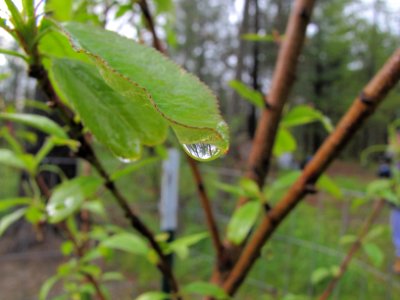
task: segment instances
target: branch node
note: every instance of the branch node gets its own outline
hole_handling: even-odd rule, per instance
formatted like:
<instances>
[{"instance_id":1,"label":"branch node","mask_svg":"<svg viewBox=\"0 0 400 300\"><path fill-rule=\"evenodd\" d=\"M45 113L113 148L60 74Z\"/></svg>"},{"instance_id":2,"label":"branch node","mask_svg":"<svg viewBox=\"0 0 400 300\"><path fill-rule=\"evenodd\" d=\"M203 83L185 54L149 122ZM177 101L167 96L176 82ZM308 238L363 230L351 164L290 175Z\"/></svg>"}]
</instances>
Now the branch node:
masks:
<instances>
[{"instance_id":1,"label":"branch node","mask_svg":"<svg viewBox=\"0 0 400 300\"><path fill-rule=\"evenodd\" d=\"M364 91L360 93L359 98L361 102L367 106L371 106L375 103L374 98L367 96L365 92Z\"/></svg>"}]
</instances>

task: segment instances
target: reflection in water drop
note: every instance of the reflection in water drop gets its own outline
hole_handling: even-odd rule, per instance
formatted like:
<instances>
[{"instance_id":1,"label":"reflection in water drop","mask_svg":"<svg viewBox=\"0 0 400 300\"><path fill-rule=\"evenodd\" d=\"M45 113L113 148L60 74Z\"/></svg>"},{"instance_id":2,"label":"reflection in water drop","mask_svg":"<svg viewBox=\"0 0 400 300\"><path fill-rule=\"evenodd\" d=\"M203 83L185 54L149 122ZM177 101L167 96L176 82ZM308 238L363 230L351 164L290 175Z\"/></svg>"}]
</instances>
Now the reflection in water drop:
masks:
<instances>
[{"instance_id":1,"label":"reflection in water drop","mask_svg":"<svg viewBox=\"0 0 400 300\"><path fill-rule=\"evenodd\" d=\"M210 144L201 143L197 144L193 144L187 145L188 144L183 144L183 149L184 147L185 151L193 157L200 160L208 160L214 158L215 158L219 155L221 151L220 150L217 146Z\"/></svg>"}]
</instances>

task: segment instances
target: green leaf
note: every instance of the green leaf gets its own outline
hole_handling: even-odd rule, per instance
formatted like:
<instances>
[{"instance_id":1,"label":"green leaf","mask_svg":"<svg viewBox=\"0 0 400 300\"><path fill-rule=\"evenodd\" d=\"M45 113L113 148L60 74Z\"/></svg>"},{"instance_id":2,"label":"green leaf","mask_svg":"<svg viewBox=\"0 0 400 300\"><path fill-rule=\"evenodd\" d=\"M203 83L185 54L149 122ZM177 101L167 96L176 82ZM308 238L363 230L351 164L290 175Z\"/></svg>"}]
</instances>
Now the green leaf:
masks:
<instances>
[{"instance_id":1,"label":"green leaf","mask_svg":"<svg viewBox=\"0 0 400 300\"><path fill-rule=\"evenodd\" d=\"M163 142L166 137L167 131L167 124L154 110L151 106L142 104L146 101L145 91L138 89L136 93L130 97L125 97L106 84L97 69L93 66L77 61L62 59L53 60L52 73L57 86L61 93L72 105L79 114L85 126L89 128L93 134L100 142L104 144L118 157L128 160L134 160L140 157L141 151L141 144L152 146Z\"/></svg>"},{"instance_id":2,"label":"green leaf","mask_svg":"<svg viewBox=\"0 0 400 300\"><path fill-rule=\"evenodd\" d=\"M82 209L88 210L89 212L97 215L104 218L108 215L107 214L103 204L100 200L94 200L90 201L87 201L82 204Z\"/></svg>"},{"instance_id":3,"label":"green leaf","mask_svg":"<svg viewBox=\"0 0 400 300\"><path fill-rule=\"evenodd\" d=\"M72 19L72 15L73 11L72 8L73 0L62 0L64 1L56 0L48 0L46 1L45 10L46 14L51 16L52 19L59 21L67 21Z\"/></svg>"},{"instance_id":4,"label":"green leaf","mask_svg":"<svg viewBox=\"0 0 400 300\"><path fill-rule=\"evenodd\" d=\"M173 6L173 1L171 0L156 0L154 1L156 5L156 10L157 14L168 12L172 10Z\"/></svg>"},{"instance_id":5,"label":"green leaf","mask_svg":"<svg viewBox=\"0 0 400 300\"><path fill-rule=\"evenodd\" d=\"M142 255L147 256L149 249L145 241L136 235L126 232L124 233L119 233L112 236L102 241L100 245L103 247L112 249L121 250L133 254Z\"/></svg>"},{"instance_id":6,"label":"green leaf","mask_svg":"<svg viewBox=\"0 0 400 300\"><path fill-rule=\"evenodd\" d=\"M235 90L240 96L251 103L257 107L261 108L265 108L265 103L263 95L259 92L249 87L241 82L236 80L231 80L233 81L229 81L229 86Z\"/></svg>"},{"instance_id":7,"label":"green leaf","mask_svg":"<svg viewBox=\"0 0 400 300\"><path fill-rule=\"evenodd\" d=\"M399 198L393 190L393 181L390 179L377 179L379 180L375 180L368 184L366 191L368 197L374 199L384 199L396 205L400 204L400 200Z\"/></svg>"},{"instance_id":8,"label":"green leaf","mask_svg":"<svg viewBox=\"0 0 400 300\"><path fill-rule=\"evenodd\" d=\"M48 213L50 223L56 223L60 221L65 219L72 214L81 207L84 200L93 195L96 191L103 183L101 179L94 177L79 177L63 183L56 188L51 196L47 205L46 209Z\"/></svg>"},{"instance_id":9,"label":"green leaf","mask_svg":"<svg viewBox=\"0 0 400 300\"><path fill-rule=\"evenodd\" d=\"M343 199L343 194L341 189L340 188L329 176L324 174L318 180L316 184L317 188L324 191L334 197L338 199Z\"/></svg>"},{"instance_id":10,"label":"green leaf","mask_svg":"<svg viewBox=\"0 0 400 300\"><path fill-rule=\"evenodd\" d=\"M25 214L26 208L21 208L7 215L6 215L0 219L0 236L2 236L4 232L5 232L7 228L19 219Z\"/></svg>"},{"instance_id":11,"label":"green leaf","mask_svg":"<svg viewBox=\"0 0 400 300\"><path fill-rule=\"evenodd\" d=\"M170 297L168 294L161 292L147 292L145 293L140 295L139 297L135 298L135 300L163 300L170 299Z\"/></svg>"},{"instance_id":12,"label":"green leaf","mask_svg":"<svg viewBox=\"0 0 400 300\"><path fill-rule=\"evenodd\" d=\"M283 117L280 126L283 126L287 128L308 124L313 122L320 121L328 132L331 132L333 129L333 127L329 119L330 118L325 117L321 112L307 105L298 105L293 108L287 113Z\"/></svg>"},{"instance_id":13,"label":"green leaf","mask_svg":"<svg viewBox=\"0 0 400 300\"><path fill-rule=\"evenodd\" d=\"M353 243L357 240L357 236L353 235L345 235L341 237L339 241L340 244L344 245Z\"/></svg>"},{"instance_id":14,"label":"green leaf","mask_svg":"<svg viewBox=\"0 0 400 300\"><path fill-rule=\"evenodd\" d=\"M267 201L272 202L276 200L281 197L283 193L287 191L290 186L298 179L301 174L301 172L297 170L293 170L295 171L289 171L282 175L280 175L271 183L273 184L268 185L265 187L263 192Z\"/></svg>"},{"instance_id":15,"label":"green leaf","mask_svg":"<svg viewBox=\"0 0 400 300\"><path fill-rule=\"evenodd\" d=\"M285 128L281 126L280 126L278 130L275 142L273 148L273 155L277 157L285 153L295 151L297 147L297 143L295 139L291 133Z\"/></svg>"},{"instance_id":16,"label":"green leaf","mask_svg":"<svg viewBox=\"0 0 400 300\"><path fill-rule=\"evenodd\" d=\"M31 114L7 113L0 113L0 119L16 122L35 128L44 132L50 135L53 135L59 138L64 139L68 139L68 137L64 130L56 123L48 118L43 116L35 115Z\"/></svg>"},{"instance_id":17,"label":"green leaf","mask_svg":"<svg viewBox=\"0 0 400 300\"><path fill-rule=\"evenodd\" d=\"M115 14L115 19L117 19L121 17L128 12L132 12L133 6L130 2L130 4L122 5L121 4Z\"/></svg>"},{"instance_id":18,"label":"green leaf","mask_svg":"<svg viewBox=\"0 0 400 300\"><path fill-rule=\"evenodd\" d=\"M217 286L214 284L208 282L204 282L198 281L199 282L195 282L188 284L182 288L182 292L188 294L195 294L205 296L211 296L217 299L229 299L228 295L225 292L222 288Z\"/></svg>"},{"instance_id":19,"label":"green leaf","mask_svg":"<svg viewBox=\"0 0 400 300\"><path fill-rule=\"evenodd\" d=\"M240 196L238 197L244 196L246 195L242 188L243 187L237 186L239 185L234 185L223 183L224 182L213 181L212 184L218 189L233 195L236 196Z\"/></svg>"},{"instance_id":20,"label":"green leaf","mask_svg":"<svg viewBox=\"0 0 400 300\"><path fill-rule=\"evenodd\" d=\"M247 197L259 199L261 193L260 188L255 181L252 180L248 178L242 178L240 181L240 186L241 186L243 191Z\"/></svg>"},{"instance_id":21,"label":"green leaf","mask_svg":"<svg viewBox=\"0 0 400 300\"><path fill-rule=\"evenodd\" d=\"M16 154L12 151L8 149L0 149L0 164L2 164L11 167L23 169L26 169L26 167L25 163L23 159L21 159L21 156Z\"/></svg>"},{"instance_id":22,"label":"green leaf","mask_svg":"<svg viewBox=\"0 0 400 300\"><path fill-rule=\"evenodd\" d=\"M208 237L208 233L206 232L201 232L203 233L198 233L189 235L178 239L168 244L168 247L169 251L175 252L181 259L185 259L188 255L189 251L189 247L196 244L202 240Z\"/></svg>"},{"instance_id":23,"label":"green leaf","mask_svg":"<svg viewBox=\"0 0 400 300\"><path fill-rule=\"evenodd\" d=\"M382 251L376 244L368 243L363 243L363 249L369 258L376 267L380 267L382 264L384 260L384 255Z\"/></svg>"},{"instance_id":24,"label":"green leaf","mask_svg":"<svg viewBox=\"0 0 400 300\"><path fill-rule=\"evenodd\" d=\"M73 242L68 240L68 241L63 242L61 245L61 252L64 256L68 256L72 254L74 250L74 246Z\"/></svg>"},{"instance_id":25,"label":"green leaf","mask_svg":"<svg viewBox=\"0 0 400 300\"><path fill-rule=\"evenodd\" d=\"M114 90L131 99L132 104L125 106L138 112L135 119L141 118L144 122L139 122L141 131L148 132L153 141L155 133L159 135L165 122L172 126L180 142L188 154L199 160L207 160L215 158L227 151L229 143L227 126L220 115L216 99L210 90L195 77L185 72L174 63L155 50L122 37L115 33L85 24L69 23L63 27L76 51L84 53L91 57L99 69L104 79ZM144 110L148 111L145 117L139 114ZM123 153L119 153L123 157L129 157ZM78 99L85 101L83 96ZM87 77L82 75L78 76L74 77ZM150 114L150 109L155 112ZM103 122L103 128L107 125Z\"/></svg>"},{"instance_id":26,"label":"green leaf","mask_svg":"<svg viewBox=\"0 0 400 300\"><path fill-rule=\"evenodd\" d=\"M30 204L32 200L29 198L23 197L19 197L21 198L16 198L0 199L0 213L6 211L11 208L20 205L26 205Z\"/></svg>"},{"instance_id":27,"label":"green leaf","mask_svg":"<svg viewBox=\"0 0 400 300\"><path fill-rule=\"evenodd\" d=\"M111 180L115 181L122 177L130 174L135 171L139 170L145 166L160 161L160 157L150 157L152 158L143 159L122 169L116 171L110 176Z\"/></svg>"},{"instance_id":28,"label":"green leaf","mask_svg":"<svg viewBox=\"0 0 400 300\"><path fill-rule=\"evenodd\" d=\"M370 241L375 239L384 233L385 230L385 226L374 226L368 233L365 238L365 241Z\"/></svg>"},{"instance_id":29,"label":"green leaf","mask_svg":"<svg viewBox=\"0 0 400 300\"><path fill-rule=\"evenodd\" d=\"M24 55L23 54L16 51L9 50L0 48L0 54L10 55L11 56L18 57L23 59L27 62L28 61L28 57Z\"/></svg>"},{"instance_id":30,"label":"green leaf","mask_svg":"<svg viewBox=\"0 0 400 300\"><path fill-rule=\"evenodd\" d=\"M311 276L311 283L314 285L318 284L324 280L331 276L331 272L326 268L321 268L314 270Z\"/></svg>"},{"instance_id":31,"label":"green leaf","mask_svg":"<svg viewBox=\"0 0 400 300\"><path fill-rule=\"evenodd\" d=\"M261 203L258 201L252 201L245 204L236 210L233 215L229 222L227 229L227 236L228 240L237 245L239 245L246 238L256 221L261 208Z\"/></svg>"},{"instance_id":32,"label":"green leaf","mask_svg":"<svg viewBox=\"0 0 400 300\"><path fill-rule=\"evenodd\" d=\"M56 275L57 276L53 276L47 279L42 286L39 293L39 300L46 300L47 296L52 288L59 279L60 281L60 276Z\"/></svg>"},{"instance_id":33,"label":"green leaf","mask_svg":"<svg viewBox=\"0 0 400 300\"><path fill-rule=\"evenodd\" d=\"M104 281L115 281L124 280L124 277L122 273L116 272L107 272L103 274L101 278L103 282Z\"/></svg>"},{"instance_id":34,"label":"green leaf","mask_svg":"<svg viewBox=\"0 0 400 300\"><path fill-rule=\"evenodd\" d=\"M275 37L272 35L264 35L253 33L242 34L241 38L248 41L261 42L275 42Z\"/></svg>"},{"instance_id":35,"label":"green leaf","mask_svg":"<svg viewBox=\"0 0 400 300\"><path fill-rule=\"evenodd\" d=\"M25 27L24 22L22 16L18 10L17 6L16 6L12 0L5 0L5 2L11 15L11 21L15 27L16 30L18 31L22 31L24 28Z\"/></svg>"},{"instance_id":36,"label":"green leaf","mask_svg":"<svg viewBox=\"0 0 400 300\"><path fill-rule=\"evenodd\" d=\"M29 222L33 224L37 224L41 221L45 219L45 215L43 209L41 209L35 206L32 206L28 208L25 214L25 219Z\"/></svg>"}]
</instances>

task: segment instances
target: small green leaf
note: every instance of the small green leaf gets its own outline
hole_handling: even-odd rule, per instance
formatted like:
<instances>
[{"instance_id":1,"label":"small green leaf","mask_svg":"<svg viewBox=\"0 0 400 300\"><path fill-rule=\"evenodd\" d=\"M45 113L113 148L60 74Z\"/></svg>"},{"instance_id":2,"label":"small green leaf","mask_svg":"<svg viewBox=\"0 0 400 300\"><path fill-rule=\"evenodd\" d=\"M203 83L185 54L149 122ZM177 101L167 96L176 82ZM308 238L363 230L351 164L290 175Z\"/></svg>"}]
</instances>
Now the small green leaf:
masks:
<instances>
[{"instance_id":1,"label":"small green leaf","mask_svg":"<svg viewBox=\"0 0 400 300\"><path fill-rule=\"evenodd\" d=\"M160 157L153 157L149 158L143 159L122 169L116 171L110 176L111 180L115 181L122 177L123 177L130 174L135 171L139 170L145 166L160 161Z\"/></svg>"},{"instance_id":2,"label":"small green leaf","mask_svg":"<svg viewBox=\"0 0 400 300\"><path fill-rule=\"evenodd\" d=\"M341 237L339 241L340 244L344 245L353 243L357 240L357 236L353 235L345 235Z\"/></svg>"},{"instance_id":3,"label":"small green leaf","mask_svg":"<svg viewBox=\"0 0 400 300\"><path fill-rule=\"evenodd\" d=\"M331 272L326 268L320 268L314 271L313 272L311 276L311 282L313 285L317 285L318 284L324 280L331 276Z\"/></svg>"},{"instance_id":4,"label":"small green leaf","mask_svg":"<svg viewBox=\"0 0 400 300\"><path fill-rule=\"evenodd\" d=\"M48 118L43 116L36 115L30 114L8 113L0 113L0 119L16 122L35 128L44 132L50 135L53 135L62 139L68 139L68 137L64 130L56 123Z\"/></svg>"},{"instance_id":5,"label":"small green leaf","mask_svg":"<svg viewBox=\"0 0 400 300\"><path fill-rule=\"evenodd\" d=\"M10 55L11 56L18 57L23 59L27 62L28 61L28 57L27 57L21 53L14 51L0 48L0 54Z\"/></svg>"},{"instance_id":6,"label":"small green leaf","mask_svg":"<svg viewBox=\"0 0 400 300\"><path fill-rule=\"evenodd\" d=\"M317 188L324 191L334 197L338 199L343 199L343 194L341 189L340 188L329 176L324 174L318 180L316 184Z\"/></svg>"},{"instance_id":7,"label":"small green leaf","mask_svg":"<svg viewBox=\"0 0 400 300\"><path fill-rule=\"evenodd\" d=\"M53 276L47 279L42 286L39 293L39 300L46 300L47 298L47 296L52 288L60 278L60 276L56 275L57 276Z\"/></svg>"},{"instance_id":8,"label":"small green leaf","mask_svg":"<svg viewBox=\"0 0 400 300\"><path fill-rule=\"evenodd\" d=\"M61 244L61 252L64 256L68 256L72 254L74 250L74 245L72 241L66 241Z\"/></svg>"},{"instance_id":9,"label":"small green leaf","mask_svg":"<svg viewBox=\"0 0 400 300\"><path fill-rule=\"evenodd\" d=\"M209 296L213 297L217 299L229 299L229 297L222 288L211 283L198 281L199 282L195 282L188 284L182 288L182 292L188 294L195 294L205 296Z\"/></svg>"},{"instance_id":10,"label":"small green leaf","mask_svg":"<svg viewBox=\"0 0 400 300\"><path fill-rule=\"evenodd\" d=\"M272 34L268 35L264 35L253 33L242 34L241 38L248 41L261 42L275 42L275 38Z\"/></svg>"},{"instance_id":11,"label":"small green leaf","mask_svg":"<svg viewBox=\"0 0 400 300\"><path fill-rule=\"evenodd\" d=\"M322 124L329 133L334 129L329 119L325 116L319 111L307 105L298 105L293 108L287 113L283 117L280 126L287 128L303 125L318 121L322 123Z\"/></svg>"},{"instance_id":12,"label":"small green leaf","mask_svg":"<svg viewBox=\"0 0 400 300\"><path fill-rule=\"evenodd\" d=\"M369 258L376 267L380 267L382 264L384 260L384 255L382 251L376 244L368 243L363 243L363 249Z\"/></svg>"},{"instance_id":13,"label":"small green leaf","mask_svg":"<svg viewBox=\"0 0 400 300\"><path fill-rule=\"evenodd\" d=\"M385 229L385 226L376 226L370 230L366 236L364 240L366 241L370 241L375 239L384 233Z\"/></svg>"},{"instance_id":14,"label":"small green leaf","mask_svg":"<svg viewBox=\"0 0 400 300\"><path fill-rule=\"evenodd\" d=\"M246 238L256 221L261 208L261 203L258 201L252 201L245 204L236 210L229 222L227 229L227 236L228 240L237 245L238 245Z\"/></svg>"},{"instance_id":15,"label":"small green leaf","mask_svg":"<svg viewBox=\"0 0 400 300\"><path fill-rule=\"evenodd\" d=\"M37 224L41 221L45 219L45 215L43 210L37 207L33 206L32 206L28 208L25 214L25 219L29 222L33 224Z\"/></svg>"},{"instance_id":16,"label":"small green leaf","mask_svg":"<svg viewBox=\"0 0 400 300\"><path fill-rule=\"evenodd\" d=\"M242 188L242 189L247 197L258 199L260 198L260 194L261 192L259 187L256 182L250 179L246 178L242 178L240 181L240 185Z\"/></svg>"},{"instance_id":17,"label":"small green leaf","mask_svg":"<svg viewBox=\"0 0 400 300\"><path fill-rule=\"evenodd\" d=\"M23 169L27 169L27 167L23 159L21 159L21 156L16 154L12 151L8 149L0 149L0 164L2 164L10 167Z\"/></svg>"},{"instance_id":18,"label":"small green leaf","mask_svg":"<svg viewBox=\"0 0 400 300\"><path fill-rule=\"evenodd\" d=\"M100 200L93 200L89 201L83 202L82 209L88 210L89 212L97 215L104 218L108 215L107 214L103 204Z\"/></svg>"},{"instance_id":19,"label":"small green leaf","mask_svg":"<svg viewBox=\"0 0 400 300\"><path fill-rule=\"evenodd\" d=\"M189 247L196 244L202 240L208 237L208 233L206 232L201 232L203 233L198 233L189 235L184 237L182 237L168 244L168 249L173 252L177 253L177 254L181 259L185 259L188 255L189 249Z\"/></svg>"},{"instance_id":20,"label":"small green leaf","mask_svg":"<svg viewBox=\"0 0 400 300\"><path fill-rule=\"evenodd\" d=\"M277 133L275 142L273 148L273 152L274 156L278 157L285 153L295 151L297 147L297 143L290 131L285 128L281 126L280 126Z\"/></svg>"},{"instance_id":21,"label":"small green leaf","mask_svg":"<svg viewBox=\"0 0 400 300\"><path fill-rule=\"evenodd\" d=\"M126 232L124 233L119 233L112 236L102 241L100 245L104 247L124 251L133 254L142 255L146 256L149 250L149 249L145 241L136 235Z\"/></svg>"},{"instance_id":22,"label":"small green leaf","mask_svg":"<svg viewBox=\"0 0 400 300\"><path fill-rule=\"evenodd\" d=\"M124 280L124 277L122 273L116 272L107 272L103 274L101 278L103 282L104 281L117 281Z\"/></svg>"},{"instance_id":23,"label":"small green leaf","mask_svg":"<svg viewBox=\"0 0 400 300\"><path fill-rule=\"evenodd\" d=\"M60 221L65 219L79 209L82 204L84 200L93 195L96 191L102 184L102 180L98 178L94 177L79 177L63 183L56 188L51 196L47 205L46 209L50 218L50 223L56 223Z\"/></svg>"},{"instance_id":24,"label":"small green leaf","mask_svg":"<svg viewBox=\"0 0 400 300\"><path fill-rule=\"evenodd\" d=\"M232 195L241 197L246 195L242 188L243 187L237 186L239 185L234 185L223 183L224 182L213 181L212 184L218 189L228 193Z\"/></svg>"},{"instance_id":25,"label":"small green leaf","mask_svg":"<svg viewBox=\"0 0 400 300\"><path fill-rule=\"evenodd\" d=\"M140 295L139 297L135 298L135 300L165 300L170 299L170 296L168 294L161 292L147 292L145 293Z\"/></svg>"},{"instance_id":26,"label":"small green leaf","mask_svg":"<svg viewBox=\"0 0 400 300\"><path fill-rule=\"evenodd\" d=\"M0 220L0 235L1 237L9 226L10 226L19 219L25 214L26 208L21 208L7 215L3 216Z\"/></svg>"},{"instance_id":27,"label":"small green leaf","mask_svg":"<svg viewBox=\"0 0 400 300\"><path fill-rule=\"evenodd\" d=\"M261 108L265 108L265 103L263 95L259 92L255 90L250 88L246 85L241 82L236 80L233 80L229 82L229 86L235 90L240 96L251 103L257 107Z\"/></svg>"},{"instance_id":28,"label":"small green leaf","mask_svg":"<svg viewBox=\"0 0 400 300\"><path fill-rule=\"evenodd\" d=\"M45 11L47 15L51 16L52 19L59 21L66 21L71 20L73 12L72 5L73 7L73 0L62 0L64 1L56 0L47 0L46 3L45 7Z\"/></svg>"},{"instance_id":29,"label":"small green leaf","mask_svg":"<svg viewBox=\"0 0 400 300\"><path fill-rule=\"evenodd\" d=\"M21 205L27 205L31 203L32 199L24 197L19 197L21 198L16 198L0 199L0 213L4 212L13 207Z\"/></svg>"}]
</instances>

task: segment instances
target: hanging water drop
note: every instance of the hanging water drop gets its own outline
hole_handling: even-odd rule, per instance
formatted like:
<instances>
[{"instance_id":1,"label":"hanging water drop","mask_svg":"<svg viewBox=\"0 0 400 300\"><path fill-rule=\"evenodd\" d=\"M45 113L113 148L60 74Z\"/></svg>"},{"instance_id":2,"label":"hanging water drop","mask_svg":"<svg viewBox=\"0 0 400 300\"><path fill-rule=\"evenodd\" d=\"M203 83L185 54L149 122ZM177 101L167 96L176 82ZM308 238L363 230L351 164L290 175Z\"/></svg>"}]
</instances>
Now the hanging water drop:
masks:
<instances>
[{"instance_id":1,"label":"hanging water drop","mask_svg":"<svg viewBox=\"0 0 400 300\"><path fill-rule=\"evenodd\" d=\"M191 156L196 159L205 161L213 159L217 157L221 154L221 152L220 148L214 145L210 144L203 143L199 143L197 144L184 144L182 145L185 151Z\"/></svg>"}]
</instances>

